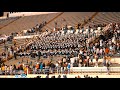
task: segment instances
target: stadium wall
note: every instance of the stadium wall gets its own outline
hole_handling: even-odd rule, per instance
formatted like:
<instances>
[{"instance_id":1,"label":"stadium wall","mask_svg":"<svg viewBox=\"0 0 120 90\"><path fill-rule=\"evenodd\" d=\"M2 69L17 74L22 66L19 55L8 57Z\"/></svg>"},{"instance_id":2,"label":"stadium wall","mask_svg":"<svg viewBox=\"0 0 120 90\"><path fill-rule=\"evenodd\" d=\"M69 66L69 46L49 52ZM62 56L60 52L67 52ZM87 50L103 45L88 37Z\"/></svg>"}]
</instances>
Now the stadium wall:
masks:
<instances>
[{"instance_id":1,"label":"stadium wall","mask_svg":"<svg viewBox=\"0 0 120 90\"><path fill-rule=\"evenodd\" d=\"M9 17L24 16L28 16L35 15L45 14L56 13L58 12L9 12Z\"/></svg>"},{"instance_id":2,"label":"stadium wall","mask_svg":"<svg viewBox=\"0 0 120 90\"><path fill-rule=\"evenodd\" d=\"M106 73L104 74L97 74L99 73L95 74L96 73L93 74L89 73L85 73L83 74L67 74L67 78L74 78L79 75L81 78L84 78L84 74L85 76L86 74L92 77L96 77L97 76L100 78L120 78L120 77L119 73L118 75L107 75ZM24 78L35 78L38 76L41 76L41 78L46 78L46 75L34 74L31 74L27 75L27 77ZM23 78L25 77L15 77L15 75L0 75L0 78ZM57 78L58 76L58 74L52 74L50 75L49 76L49 77L54 76ZM60 74L61 76L62 79L64 74Z\"/></svg>"}]
</instances>

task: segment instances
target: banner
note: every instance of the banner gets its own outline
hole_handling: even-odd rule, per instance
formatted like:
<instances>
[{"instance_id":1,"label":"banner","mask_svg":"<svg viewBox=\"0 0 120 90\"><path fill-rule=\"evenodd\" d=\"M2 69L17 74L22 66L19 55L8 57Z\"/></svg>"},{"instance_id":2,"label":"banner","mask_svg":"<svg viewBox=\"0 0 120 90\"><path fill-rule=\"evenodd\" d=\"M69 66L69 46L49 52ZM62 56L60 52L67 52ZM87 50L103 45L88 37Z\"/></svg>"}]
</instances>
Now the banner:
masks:
<instances>
[{"instance_id":1,"label":"banner","mask_svg":"<svg viewBox=\"0 0 120 90\"><path fill-rule=\"evenodd\" d=\"M26 74L23 74L19 75L15 75L15 78L27 78L27 75Z\"/></svg>"}]
</instances>

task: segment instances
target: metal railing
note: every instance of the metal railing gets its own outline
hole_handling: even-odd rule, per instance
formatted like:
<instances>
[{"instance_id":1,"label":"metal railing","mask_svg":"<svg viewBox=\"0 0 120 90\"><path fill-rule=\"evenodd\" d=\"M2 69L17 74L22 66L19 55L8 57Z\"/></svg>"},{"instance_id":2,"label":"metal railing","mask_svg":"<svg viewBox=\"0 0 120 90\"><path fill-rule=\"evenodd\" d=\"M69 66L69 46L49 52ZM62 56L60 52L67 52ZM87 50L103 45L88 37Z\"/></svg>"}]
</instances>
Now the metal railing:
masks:
<instances>
[{"instance_id":1,"label":"metal railing","mask_svg":"<svg viewBox=\"0 0 120 90\"><path fill-rule=\"evenodd\" d=\"M107 71L107 67L72 67L70 70L70 72L68 72L68 69L64 69L63 71L63 69L59 69L59 73L58 70L56 68L52 69L51 68L47 68L40 70L42 69L36 69L38 70L33 69L29 70L27 68L27 71L21 70L6 71L4 71L0 70L0 75L14 75L29 74L48 74L46 73L53 74L57 73L60 74L75 73L82 73L80 74L85 73L102 73L100 74L105 73L107 73L108 69ZM109 72L112 73L120 73L120 67L109 67Z\"/></svg>"},{"instance_id":2,"label":"metal railing","mask_svg":"<svg viewBox=\"0 0 120 90\"><path fill-rule=\"evenodd\" d=\"M0 75L19 75L24 74L24 71L22 70L15 70L9 71L11 70L7 71L8 70L4 71L0 70Z\"/></svg>"},{"instance_id":3,"label":"metal railing","mask_svg":"<svg viewBox=\"0 0 120 90\"><path fill-rule=\"evenodd\" d=\"M72 69L71 67L71 72L76 73L106 73L108 71L107 67L73 67ZM109 71L112 73L120 73L120 67L109 67Z\"/></svg>"}]
</instances>

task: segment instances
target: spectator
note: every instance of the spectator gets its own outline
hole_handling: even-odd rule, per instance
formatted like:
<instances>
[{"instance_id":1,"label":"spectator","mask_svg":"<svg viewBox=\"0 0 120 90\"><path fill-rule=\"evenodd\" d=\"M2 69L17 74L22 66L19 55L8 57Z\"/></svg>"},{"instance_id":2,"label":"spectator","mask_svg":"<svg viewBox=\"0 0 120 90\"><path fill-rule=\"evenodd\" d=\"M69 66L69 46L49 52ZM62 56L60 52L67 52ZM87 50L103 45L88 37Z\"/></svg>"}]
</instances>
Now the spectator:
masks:
<instances>
[{"instance_id":1,"label":"spectator","mask_svg":"<svg viewBox=\"0 0 120 90\"><path fill-rule=\"evenodd\" d=\"M69 75L70 73L70 64L69 62L67 66L68 72Z\"/></svg>"},{"instance_id":2,"label":"spectator","mask_svg":"<svg viewBox=\"0 0 120 90\"><path fill-rule=\"evenodd\" d=\"M103 61L103 65L105 68L106 64L106 57L104 55Z\"/></svg>"},{"instance_id":3,"label":"spectator","mask_svg":"<svg viewBox=\"0 0 120 90\"><path fill-rule=\"evenodd\" d=\"M49 78L49 74L47 74L46 78Z\"/></svg>"},{"instance_id":4,"label":"spectator","mask_svg":"<svg viewBox=\"0 0 120 90\"><path fill-rule=\"evenodd\" d=\"M110 75L110 65L107 61L106 67L107 65L107 74Z\"/></svg>"},{"instance_id":5,"label":"spectator","mask_svg":"<svg viewBox=\"0 0 120 90\"><path fill-rule=\"evenodd\" d=\"M61 75L58 75L58 78L61 78Z\"/></svg>"}]
</instances>

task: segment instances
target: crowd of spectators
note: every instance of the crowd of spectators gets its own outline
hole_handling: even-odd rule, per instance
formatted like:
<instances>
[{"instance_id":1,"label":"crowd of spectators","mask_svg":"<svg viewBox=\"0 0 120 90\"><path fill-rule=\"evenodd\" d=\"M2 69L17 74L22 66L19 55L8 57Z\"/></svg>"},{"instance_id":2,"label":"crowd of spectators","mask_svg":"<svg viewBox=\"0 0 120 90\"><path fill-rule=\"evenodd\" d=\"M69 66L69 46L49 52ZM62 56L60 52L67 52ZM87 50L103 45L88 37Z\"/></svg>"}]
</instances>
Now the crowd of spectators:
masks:
<instances>
[{"instance_id":1,"label":"crowd of spectators","mask_svg":"<svg viewBox=\"0 0 120 90\"><path fill-rule=\"evenodd\" d=\"M120 28L119 24L110 24L108 29L104 33L104 27L101 27L99 24L98 27L93 28L90 26L83 28L80 27L76 29L72 27L69 29L67 25L61 30L53 32L41 37L36 37L32 39L28 40L26 38L26 42L24 45L20 46L16 46L16 41L14 40L11 41L14 43L14 46L8 47L5 46L5 51L1 56L3 57L14 56L15 60L16 60L18 56L21 57L27 56L28 57L33 59L34 58L38 57L38 59L39 61L34 65L33 66L31 61L25 69L24 66L21 62L20 64L20 68L15 69L18 70L22 70L26 72L26 68L31 69L32 69L32 73L54 73L56 69L57 74L58 73L70 73L70 67L89 67L92 65L98 67L99 61L99 59L103 58L103 66L106 66L108 62L109 63L110 59L113 55L119 53L120 55ZM57 55L59 55L66 56L60 60L59 60L55 63L51 62L51 61L46 64L42 61L41 62L41 57L48 58L46 57L55 56ZM7 72L9 71L9 75L11 72L10 66L2 65L1 68L2 71ZM96 42L90 43L89 39L91 38L91 39L96 37L99 36L100 36L98 41ZM42 28L40 27L43 25L47 23L45 21L44 24L36 25L36 29ZM94 59L96 60L94 64L93 62L93 58ZM7 71L7 67L8 67L8 71ZM12 72L14 69L13 67ZM99 30L99 34L98 32Z\"/></svg>"},{"instance_id":2,"label":"crowd of spectators","mask_svg":"<svg viewBox=\"0 0 120 90\"><path fill-rule=\"evenodd\" d=\"M58 75L57 77L53 75L53 76L50 77L48 73L45 78L68 78L65 74L63 75ZM84 75L83 79L84 78L100 78L98 76L94 77L88 75ZM80 75L73 77L75 78L82 78L79 76ZM34 77L37 78L44 78L41 76L36 76L38 77Z\"/></svg>"},{"instance_id":3,"label":"crowd of spectators","mask_svg":"<svg viewBox=\"0 0 120 90\"><path fill-rule=\"evenodd\" d=\"M43 27L48 23L45 21L41 22L43 23L37 24L33 27L31 29L25 30L22 31L22 35L25 36L35 34L42 32L42 27Z\"/></svg>"},{"instance_id":4,"label":"crowd of spectators","mask_svg":"<svg viewBox=\"0 0 120 90\"><path fill-rule=\"evenodd\" d=\"M21 48L24 46L16 45L16 40L13 38L16 36L22 36L20 35L24 36L28 35L28 36L32 34L35 34L42 31L42 27L46 25L48 23L45 21L41 23L36 25L32 28L28 30L23 31L25 30L19 32L15 32L8 35L3 34L5 35L1 34L0 37L0 42L1 46L4 46L4 50L1 51L0 56L0 63L2 63L7 60L9 60L14 56L16 60L17 53L16 55L16 52L18 47ZM9 44L13 44L13 46L8 47Z\"/></svg>"},{"instance_id":5,"label":"crowd of spectators","mask_svg":"<svg viewBox=\"0 0 120 90\"><path fill-rule=\"evenodd\" d=\"M119 32L119 26L118 29L114 28L116 29L111 28L107 30L107 34L109 35L103 36L105 35L100 35L99 40L98 42L91 43L87 40L90 38L96 37L96 33L91 28L89 28L85 30L83 29L82 31L81 28L77 34L76 34L74 29L68 30L64 30L53 32L47 35L42 37L38 37L32 40L32 43L31 43L24 48L24 52L21 52L21 51L19 48L18 52L20 56L29 55L33 58L38 57L39 60L41 56L42 56L46 58L50 56L63 55L65 55L67 59L69 59L73 57L79 57L80 60L83 65L84 62L88 62L88 65L86 66L89 66L89 61L93 62L94 57L96 60L97 61L102 58L105 57L112 57L114 54L119 53L120 49L119 44L120 33ZM69 32L70 30L70 34ZM95 35L93 34L95 33ZM91 35L92 34L94 35Z\"/></svg>"}]
</instances>

